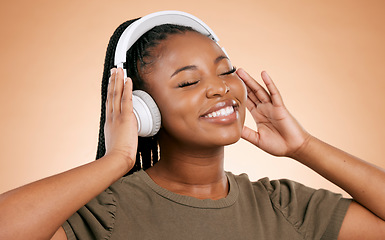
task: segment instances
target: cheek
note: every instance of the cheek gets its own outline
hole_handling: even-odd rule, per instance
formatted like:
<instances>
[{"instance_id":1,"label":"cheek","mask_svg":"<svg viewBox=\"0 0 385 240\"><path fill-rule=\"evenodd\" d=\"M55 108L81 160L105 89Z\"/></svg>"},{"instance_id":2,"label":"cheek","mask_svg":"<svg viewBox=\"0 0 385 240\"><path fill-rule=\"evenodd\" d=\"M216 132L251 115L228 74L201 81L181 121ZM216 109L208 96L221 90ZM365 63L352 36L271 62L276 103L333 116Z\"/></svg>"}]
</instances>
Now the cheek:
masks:
<instances>
[{"instance_id":1,"label":"cheek","mask_svg":"<svg viewBox=\"0 0 385 240\"><path fill-rule=\"evenodd\" d=\"M240 119L243 126L246 116L246 111L247 93L247 89L245 84L241 79L237 78L235 78L229 83L230 91L232 94L239 102L240 103L239 108Z\"/></svg>"},{"instance_id":2,"label":"cheek","mask_svg":"<svg viewBox=\"0 0 385 240\"><path fill-rule=\"evenodd\" d=\"M239 106L244 108L247 100L247 89L245 84L241 79L237 78L229 82L228 84L233 95L242 105L243 106Z\"/></svg>"},{"instance_id":3,"label":"cheek","mask_svg":"<svg viewBox=\"0 0 385 240\"><path fill-rule=\"evenodd\" d=\"M197 118L198 114L198 110L197 105L198 107L197 95L184 94L183 96L179 96L173 95L167 97L167 98L163 99L162 103L159 107L161 113L162 119L162 127L169 131L174 131L174 129L177 131L184 127L191 125L191 121Z\"/></svg>"},{"instance_id":4,"label":"cheek","mask_svg":"<svg viewBox=\"0 0 385 240\"><path fill-rule=\"evenodd\" d=\"M245 102L247 99L247 88L245 83L240 79L239 78L238 85L240 94L243 102Z\"/></svg>"}]
</instances>

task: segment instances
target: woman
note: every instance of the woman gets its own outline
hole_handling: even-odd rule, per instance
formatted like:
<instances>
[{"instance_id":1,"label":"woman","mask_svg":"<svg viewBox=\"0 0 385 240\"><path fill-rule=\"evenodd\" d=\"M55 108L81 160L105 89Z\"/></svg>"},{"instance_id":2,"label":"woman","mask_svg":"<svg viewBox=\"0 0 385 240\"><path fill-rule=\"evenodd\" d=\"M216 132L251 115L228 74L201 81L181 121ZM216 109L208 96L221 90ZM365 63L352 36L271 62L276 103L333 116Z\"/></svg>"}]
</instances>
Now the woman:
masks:
<instances>
[{"instance_id":1,"label":"woman","mask_svg":"<svg viewBox=\"0 0 385 240\"><path fill-rule=\"evenodd\" d=\"M112 37L107 51L102 89L103 96L100 138L98 152L98 160L55 176L25 186L2 195L0 199L0 239L214 239L353 239L380 239L385 233L385 209L382 205L385 200L385 192L377 187L385 184L384 171L322 142L306 132L288 112L276 87L266 72L262 72L262 79L266 85L267 91L242 69L236 70L222 49L210 39L188 27L161 25L147 32L127 54L129 78L125 84L122 69L113 68L112 58L117 40L122 32L131 22L127 22L118 28ZM270 154L290 157L306 165L347 191L354 198L352 202L328 191L311 189L290 181L269 181L265 178L252 184L245 175L235 176L223 170L224 146L238 141L241 137ZM154 98L162 115L162 128L154 138L137 138L137 122L133 112L132 97L132 88L145 90ZM246 106L257 123L258 132L243 126ZM159 163L156 144L159 143L160 157ZM111 69L110 79L107 72Z\"/></svg>"}]
</instances>

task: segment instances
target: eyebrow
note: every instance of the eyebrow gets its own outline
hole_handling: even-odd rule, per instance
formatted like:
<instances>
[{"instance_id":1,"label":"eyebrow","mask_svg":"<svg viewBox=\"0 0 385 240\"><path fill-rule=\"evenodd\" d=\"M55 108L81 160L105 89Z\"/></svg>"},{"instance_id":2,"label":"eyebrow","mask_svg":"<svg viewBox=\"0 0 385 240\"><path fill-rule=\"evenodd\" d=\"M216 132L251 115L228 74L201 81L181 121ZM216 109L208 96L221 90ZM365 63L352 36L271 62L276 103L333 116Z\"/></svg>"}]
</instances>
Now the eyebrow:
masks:
<instances>
[{"instance_id":1,"label":"eyebrow","mask_svg":"<svg viewBox=\"0 0 385 240\"><path fill-rule=\"evenodd\" d=\"M179 73L183 71L190 70L196 70L199 68L195 65L188 65L177 69L170 77L171 78ZM220 62L221 60L226 59L230 59L226 56L224 55L220 55L222 56L218 56L214 61L214 64L216 64Z\"/></svg>"},{"instance_id":2,"label":"eyebrow","mask_svg":"<svg viewBox=\"0 0 385 240\"><path fill-rule=\"evenodd\" d=\"M170 78L171 78L177 74L183 71L188 70L196 70L197 68L197 66L195 65L187 65L189 66L185 66L178 69L172 74Z\"/></svg>"},{"instance_id":3,"label":"eyebrow","mask_svg":"<svg viewBox=\"0 0 385 240\"><path fill-rule=\"evenodd\" d=\"M215 65L216 64L220 62L220 61L224 59L228 59L229 61L229 58L227 56L223 55L222 55L218 57L214 60Z\"/></svg>"}]
</instances>

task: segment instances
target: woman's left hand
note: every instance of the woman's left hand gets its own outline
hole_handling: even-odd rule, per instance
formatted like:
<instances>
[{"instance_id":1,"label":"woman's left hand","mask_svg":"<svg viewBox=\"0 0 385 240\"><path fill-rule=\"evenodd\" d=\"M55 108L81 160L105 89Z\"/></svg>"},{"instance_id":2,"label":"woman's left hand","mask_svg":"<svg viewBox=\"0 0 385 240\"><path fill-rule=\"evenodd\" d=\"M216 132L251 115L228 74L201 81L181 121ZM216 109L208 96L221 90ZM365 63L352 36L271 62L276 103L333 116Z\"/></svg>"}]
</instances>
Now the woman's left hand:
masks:
<instances>
[{"instance_id":1,"label":"woman's left hand","mask_svg":"<svg viewBox=\"0 0 385 240\"><path fill-rule=\"evenodd\" d=\"M304 144L310 136L293 117L286 108L279 92L272 80L266 72L262 72L261 75L263 81L267 88L266 90L246 72L242 69L238 69L237 72L238 76L243 80L246 85L248 94L246 106L255 120L257 127L257 132L248 127L244 126L242 134L242 138L248 141L263 150L275 156L285 156L292 157Z\"/></svg>"}]
</instances>

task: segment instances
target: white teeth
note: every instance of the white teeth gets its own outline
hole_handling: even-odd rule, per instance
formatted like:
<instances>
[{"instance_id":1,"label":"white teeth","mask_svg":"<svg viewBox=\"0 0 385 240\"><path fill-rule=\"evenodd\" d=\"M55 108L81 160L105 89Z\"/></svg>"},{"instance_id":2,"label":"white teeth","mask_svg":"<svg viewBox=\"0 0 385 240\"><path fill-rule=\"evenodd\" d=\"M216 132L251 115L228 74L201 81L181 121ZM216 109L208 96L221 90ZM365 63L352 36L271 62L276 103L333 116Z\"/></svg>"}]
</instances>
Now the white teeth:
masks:
<instances>
[{"instance_id":1,"label":"white teeth","mask_svg":"<svg viewBox=\"0 0 385 240\"><path fill-rule=\"evenodd\" d=\"M234 108L232 106L228 106L228 107L223 108L217 111L210 113L206 115L205 114L205 118L222 117L224 117L230 115L234 112Z\"/></svg>"}]
</instances>

